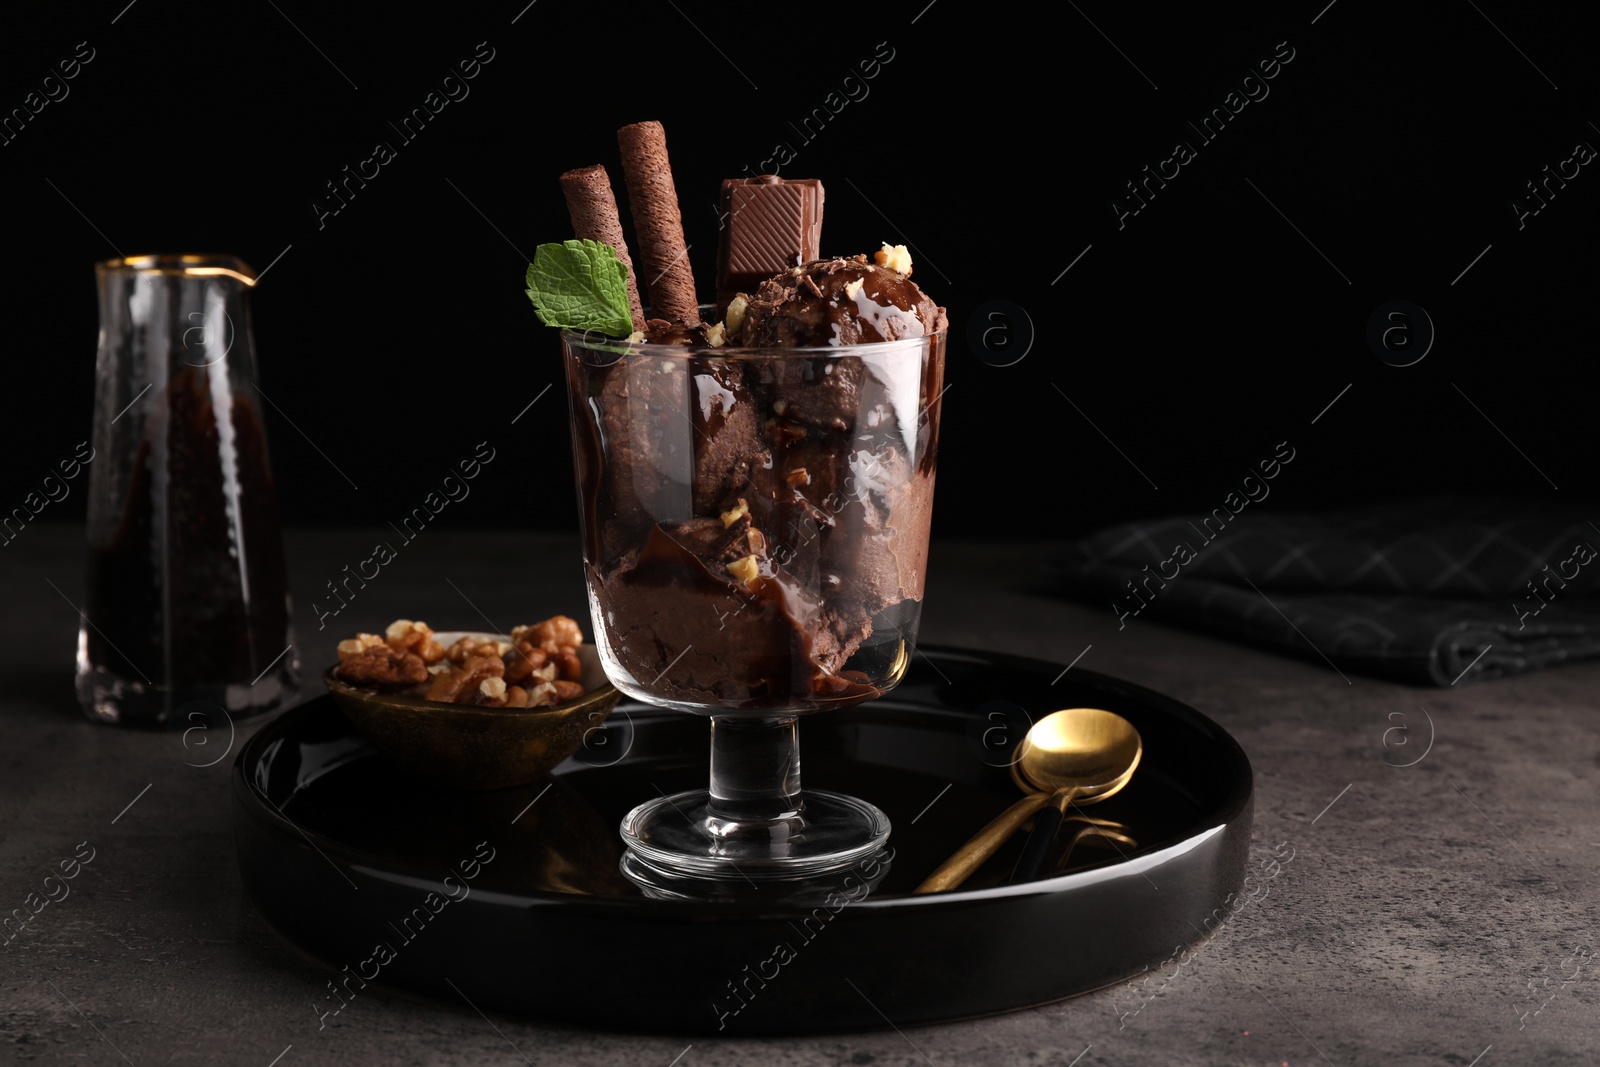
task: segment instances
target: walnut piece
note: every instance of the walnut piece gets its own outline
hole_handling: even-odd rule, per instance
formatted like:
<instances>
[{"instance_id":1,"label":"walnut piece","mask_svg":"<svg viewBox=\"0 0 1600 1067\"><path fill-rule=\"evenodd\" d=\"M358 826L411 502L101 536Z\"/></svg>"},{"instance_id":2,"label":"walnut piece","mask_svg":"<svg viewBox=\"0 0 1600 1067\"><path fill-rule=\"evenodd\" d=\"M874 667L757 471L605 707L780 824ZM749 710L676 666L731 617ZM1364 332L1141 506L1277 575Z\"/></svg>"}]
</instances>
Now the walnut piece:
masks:
<instances>
[{"instance_id":1,"label":"walnut piece","mask_svg":"<svg viewBox=\"0 0 1600 1067\"><path fill-rule=\"evenodd\" d=\"M731 299L726 312L724 321L725 335L730 343L737 343L740 337L748 304L748 298L743 294L738 294Z\"/></svg>"},{"instance_id":2,"label":"walnut piece","mask_svg":"<svg viewBox=\"0 0 1600 1067\"><path fill-rule=\"evenodd\" d=\"M348 658L359 654L367 649L385 644L384 640L377 635L366 633L358 633L356 638L342 641L337 645L337 650L341 663Z\"/></svg>"},{"instance_id":3,"label":"walnut piece","mask_svg":"<svg viewBox=\"0 0 1600 1067\"><path fill-rule=\"evenodd\" d=\"M741 518L750 513L746 498L738 498L737 506L720 514L721 520L725 529L730 527Z\"/></svg>"},{"instance_id":4,"label":"walnut piece","mask_svg":"<svg viewBox=\"0 0 1600 1067\"><path fill-rule=\"evenodd\" d=\"M428 666L414 653L398 650L381 642L348 656L341 654L341 661L337 671L338 675L347 682L387 688L418 685L429 681Z\"/></svg>"},{"instance_id":5,"label":"walnut piece","mask_svg":"<svg viewBox=\"0 0 1600 1067\"><path fill-rule=\"evenodd\" d=\"M391 648L416 654L427 664L438 663L446 654L441 644L433 639L433 631L424 622L401 619L391 623L386 631L386 640Z\"/></svg>"},{"instance_id":6,"label":"walnut piece","mask_svg":"<svg viewBox=\"0 0 1600 1067\"><path fill-rule=\"evenodd\" d=\"M884 243L881 249L873 255L874 261L877 265L886 267L905 276L910 276L912 272L912 263L910 253L905 245L891 245Z\"/></svg>"},{"instance_id":7,"label":"walnut piece","mask_svg":"<svg viewBox=\"0 0 1600 1067\"><path fill-rule=\"evenodd\" d=\"M464 636L452 644L444 653L444 658L455 664L459 665L476 656L503 656L512 650L512 646L505 642L490 640L483 640L470 636Z\"/></svg>"},{"instance_id":8,"label":"walnut piece","mask_svg":"<svg viewBox=\"0 0 1600 1067\"><path fill-rule=\"evenodd\" d=\"M557 615L528 627L517 627L512 634L513 643L518 644L525 640L553 655L564 648L575 650L583 644L583 636L579 624L568 616Z\"/></svg>"},{"instance_id":9,"label":"walnut piece","mask_svg":"<svg viewBox=\"0 0 1600 1067\"><path fill-rule=\"evenodd\" d=\"M509 659L505 676L509 682L518 683L526 680L538 669L544 667L549 657L548 653L525 639L518 643Z\"/></svg>"},{"instance_id":10,"label":"walnut piece","mask_svg":"<svg viewBox=\"0 0 1600 1067\"><path fill-rule=\"evenodd\" d=\"M453 666L433 676L426 694L427 700L451 703L472 703L483 682L490 678L500 679L504 675L505 665L498 656L477 656L458 666Z\"/></svg>"},{"instance_id":11,"label":"walnut piece","mask_svg":"<svg viewBox=\"0 0 1600 1067\"><path fill-rule=\"evenodd\" d=\"M755 555L751 554L735 560L727 565L728 571L738 580L748 586L759 576Z\"/></svg>"},{"instance_id":12,"label":"walnut piece","mask_svg":"<svg viewBox=\"0 0 1600 1067\"><path fill-rule=\"evenodd\" d=\"M476 690L472 695L472 703L479 706L494 707L503 707L507 705L505 697L508 688L501 677L489 677L480 682Z\"/></svg>"},{"instance_id":13,"label":"walnut piece","mask_svg":"<svg viewBox=\"0 0 1600 1067\"><path fill-rule=\"evenodd\" d=\"M582 662L574 650L564 649L553 657L553 665L557 668L557 677L569 682L581 682L583 671Z\"/></svg>"},{"instance_id":14,"label":"walnut piece","mask_svg":"<svg viewBox=\"0 0 1600 1067\"><path fill-rule=\"evenodd\" d=\"M525 640L516 647L513 655L509 658L506 677L513 683L519 683L536 676L546 667L550 656L546 651Z\"/></svg>"}]
</instances>

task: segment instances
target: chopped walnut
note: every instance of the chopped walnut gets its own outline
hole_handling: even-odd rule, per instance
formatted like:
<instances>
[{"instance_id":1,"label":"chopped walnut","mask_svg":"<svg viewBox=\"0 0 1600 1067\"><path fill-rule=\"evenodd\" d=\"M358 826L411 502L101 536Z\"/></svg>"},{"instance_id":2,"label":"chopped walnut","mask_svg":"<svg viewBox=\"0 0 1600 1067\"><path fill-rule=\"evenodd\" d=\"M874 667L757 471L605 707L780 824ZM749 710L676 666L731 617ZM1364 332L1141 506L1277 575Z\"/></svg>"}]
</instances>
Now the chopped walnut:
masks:
<instances>
[{"instance_id":1,"label":"chopped walnut","mask_svg":"<svg viewBox=\"0 0 1600 1067\"><path fill-rule=\"evenodd\" d=\"M724 320L726 338L732 343L738 342L742 329L748 304L748 298L743 294L737 294L730 300Z\"/></svg>"},{"instance_id":2,"label":"chopped walnut","mask_svg":"<svg viewBox=\"0 0 1600 1067\"><path fill-rule=\"evenodd\" d=\"M425 622L403 619L392 622L383 635L362 633L338 644L339 676L347 682L384 690L409 689L417 696L431 701L491 707L543 707L583 694L583 664L578 652L585 640L578 622L566 616L554 616L533 625L516 627L512 641L471 636L460 637L446 649Z\"/></svg>"},{"instance_id":3,"label":"chopped walnut","mask_svg":"<svg viewBox=\"0 0 1600 1067\"><path fill-rule=\"evenodd\" d=\"M337 674L347 682L387 688L418 685L429 681L428 666L414 653L398 650L380 642L348 656L342 655Z\"/></svg>"},{"instance_id":4,"label":"chopped walnut","mask_svg":"<svg viewBox=\"0 0 1600 1067\"><path fill-rule=\"evenodd\" d=\"M423 633L432 633L425 623L420 625L412 620L401 619L393 622L387 627L385 635L387 639L392 640L398 643L420 629Z\"/></svg>"},{"instance_id":5,"label":"chopped walnut","mask_svg":"<svg viewBox=\"0 0 1600 1067\"><path fill-rule=\"evenodd\" d=\"M544 667L549 657L548 653L525 639L518 643L509 658L505 676L510 682L519 683L526 680L538 669Z\"/></svg>"},{"instance_id":6,"label":"chopped walnut","mask_svg":"<svg viewBox=\"0 0 1600 1067\"><path fill-rule=\"evenodd\" d=\"M504 674L506 665L496 656L478 656L433 676L426 694L428 700L452 703L471 703L481 684L488 678L500 679Z\"/></svg>"},{"instance_id":7,"label":"chopped walnut","mask_svg":"<svg viewBox=\"0 0 1600 1067\"><path fill-rule=\"evenodd\" d=\"M579 624L568 616L557 615L529 627L517 627L512 634L513 643L519 643L525 639L550 654L554 654L565 648L574 650L583 644L583 636Z\"/></svg>"},{"instance_id":8,"label":"chopped walnut","mask_svg":"<svg viewBox=\"0 0 1600 1067\"><path fill-rule=\"evenodd\" d=\"M442 645L433 638L433 630L424 622L401 619L390 624L386 631L387 642L392 648L416 654L426 663L436 663L445 657L445 651Z\"/></svg>"},{"instance_id":9,"label":"chopped walnut","mask_svg":"<svg viewBox=\"0 0 1600 1067\"><path fill-rule=\"evenodd\" d=\"M444 657L451 662L459 665L476 656L503 656L512 650L512 646L505 642L493 640L483 640L469 635L458 639L445 652Z\"/></svg>"},{"instance_id":10,"label":"chopped walnut","mask_svg":"<svg viewBox=\"0 0 1600 1067\"><path fill-rule=\"evenodd\" d=\"M781 448L790 446L806 438L807 432L805 425L780 418L767 420L765 429L766 435L773 445ZM775 403L773 410L777 411L779 405Z\"/></svg>"},{"instance_id":11,"label":"chopped walnut","mask_svg":"<svg viewBox=\"0 0 1600 1067\"><path fill-rule=\"evenodd\" d=\"M755 557L752 553L727 564L728 571L737 579L748 586L758 577L759 573Z\"/></svg>"},{"instance_id":12,"label":"chopped walnut","mask_svg":"<svg viewBox=\"0 0 1600 1067\"><path fill-rule=\"evenodd\" d=\"M569 682L581 682L583 671L582 663L575 651L564 649L553 657L553 664L557 669L558 677Z\"/></svg>"},{"instance_id":13,"label":"chopped walnut","mask_svg":"<svg viewBox=\"0 0 1600 1067\"><path fill-rule=\"evenodd\" d=\"M498 677L489 677L480 682L476 690L472 695L471 703L485 707L504 707L508 705L505 698L508 688L502 679Z\"/></svg>"},{"instance_id":14,"label":"chopped walnut","mask_svg":"<svg viewBox=\"0 0 1600 1067\"><path fill-rule=\"evenodd\" d=\"M724 528L730 527L741 518L749 514L749 509L746 498L738 498L737 506L720 514Z\"/></svg>"},{"instance_id":15,"label":"chopped walnut","mask_svg":"<svg viewBox=\"0 0 1600 1067\"><path fill-rule=\"evenodd\" d=\"M881 249L874 254L874 261L877 265L886 267L908 277L912 272L912 265L910 253L905 245L891 245L885 242Z\"/></svg>"},{"instance_id":16,"label":"chopped walnut","mask_svg":"<svg viewBox=\"0 0 1600 1067\"><path fill-rule=\"evenodd\" d=\"M356 638L342 641L337 645L337 650L341 663L348 658L359 654L367 649L385 644L384 640L377 635L366 633L358 633Z\"/></svg>"}]
</instances>

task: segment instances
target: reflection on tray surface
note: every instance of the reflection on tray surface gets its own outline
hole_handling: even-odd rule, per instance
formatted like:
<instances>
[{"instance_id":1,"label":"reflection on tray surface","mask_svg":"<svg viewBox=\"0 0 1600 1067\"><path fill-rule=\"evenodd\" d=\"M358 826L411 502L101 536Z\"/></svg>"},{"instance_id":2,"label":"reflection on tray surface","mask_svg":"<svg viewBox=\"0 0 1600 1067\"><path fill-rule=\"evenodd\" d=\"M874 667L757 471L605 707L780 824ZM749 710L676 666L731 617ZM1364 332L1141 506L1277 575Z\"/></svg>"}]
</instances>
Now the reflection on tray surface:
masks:
<instances>
[{"instance_id":1,"label":"reflection on tray surface","mask_svg":"<svg viewBox=\"0 0 1600 1067\"><path fill-rule=\"evenodd\" d=\"M375 750L359 756L322 735L300 754L312 762L338 748L338 772L311 774L284 807L284 813L308 830L421 874L448 872L462 846L489 838L501 856L480 878L480 889L637 897L641 891L619 873L618 822L639 794L693 788L704 774L703 737L690 736L694 722L635 710L640 740L627 760L612 767L586 767L571 763L529 786L489 792L462 792L423 785L394 769ZM863 711L837 713L841 728L808 736L808 775L818 786L871 797L893 820L895 863L873 897L906 895L945 858L1018 796L1004 765L956 782L937 772L961 759L966 746L962 729L915 729L908 710L891 698ZM1117 862L1137 847L1174 838L1193 826L1195 799L1164 770L1160 744L1153 746L1132 785L1089 811L1071 810L1061 832L1054 875ZM1006 884L1026 839L1026 826L963 884L966 890ZM888 766L859 757L883 749L879 734L896 741L896 765ZM907 763L931 767L936 773L908 769Z\"/></svg>"}]
</instances>

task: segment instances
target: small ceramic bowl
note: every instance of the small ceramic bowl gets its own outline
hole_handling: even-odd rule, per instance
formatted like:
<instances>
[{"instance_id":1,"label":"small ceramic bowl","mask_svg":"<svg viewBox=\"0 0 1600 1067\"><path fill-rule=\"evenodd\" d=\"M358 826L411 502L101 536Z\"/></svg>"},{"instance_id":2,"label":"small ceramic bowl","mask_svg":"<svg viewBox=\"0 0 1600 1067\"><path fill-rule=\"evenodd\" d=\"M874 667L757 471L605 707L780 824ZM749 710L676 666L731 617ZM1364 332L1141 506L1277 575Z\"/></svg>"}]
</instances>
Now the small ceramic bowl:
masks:
<instances>
[{"instance_id":1,"label":"small ceramic bowl","mask_svg":"<svg viewBox=\"0 0 1600 1067\"><path fill-rule=\"evenodd\" d=\"M484 790L521 786L542 776L580 749L588 732L604 722L621 697L605 676L592 643L579 647L585 691L581 696L552 706L536 708L495 708L431 701L403 694L381 693L347 684L336 675L337 664L323 672L325 685L346 717L374 746L407 773L454 788ZM434 638L447 647L462 636L505 641L502 635L457 633L437 633Z\"/></svg>"}]
</instances>

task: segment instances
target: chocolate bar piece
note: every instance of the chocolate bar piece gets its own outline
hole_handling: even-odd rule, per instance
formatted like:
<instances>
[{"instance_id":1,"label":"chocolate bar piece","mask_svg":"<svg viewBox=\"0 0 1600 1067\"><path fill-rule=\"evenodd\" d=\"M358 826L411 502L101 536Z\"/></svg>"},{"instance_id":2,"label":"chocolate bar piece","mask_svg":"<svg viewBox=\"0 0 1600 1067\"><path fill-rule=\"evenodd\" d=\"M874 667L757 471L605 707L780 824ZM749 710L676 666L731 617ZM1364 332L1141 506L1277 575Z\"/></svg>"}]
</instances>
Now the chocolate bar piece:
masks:
<instances>
[{"instance_id":1,"label":"chocolate bar piece","mask_svg":"<svg viewBox=\"0 0 1600 1067\"><path fill-rule=\"evenodd\" d=\"M820 237L823 214L824 192L819 179L785 180L776 175L763 175L748 179L725 179L721 187L722 228L720 232L717 277L718 314L724 314L728 303L737 292L752 293L760 283L789 268L820 258Z\"/></svg>"}]
</instances>

